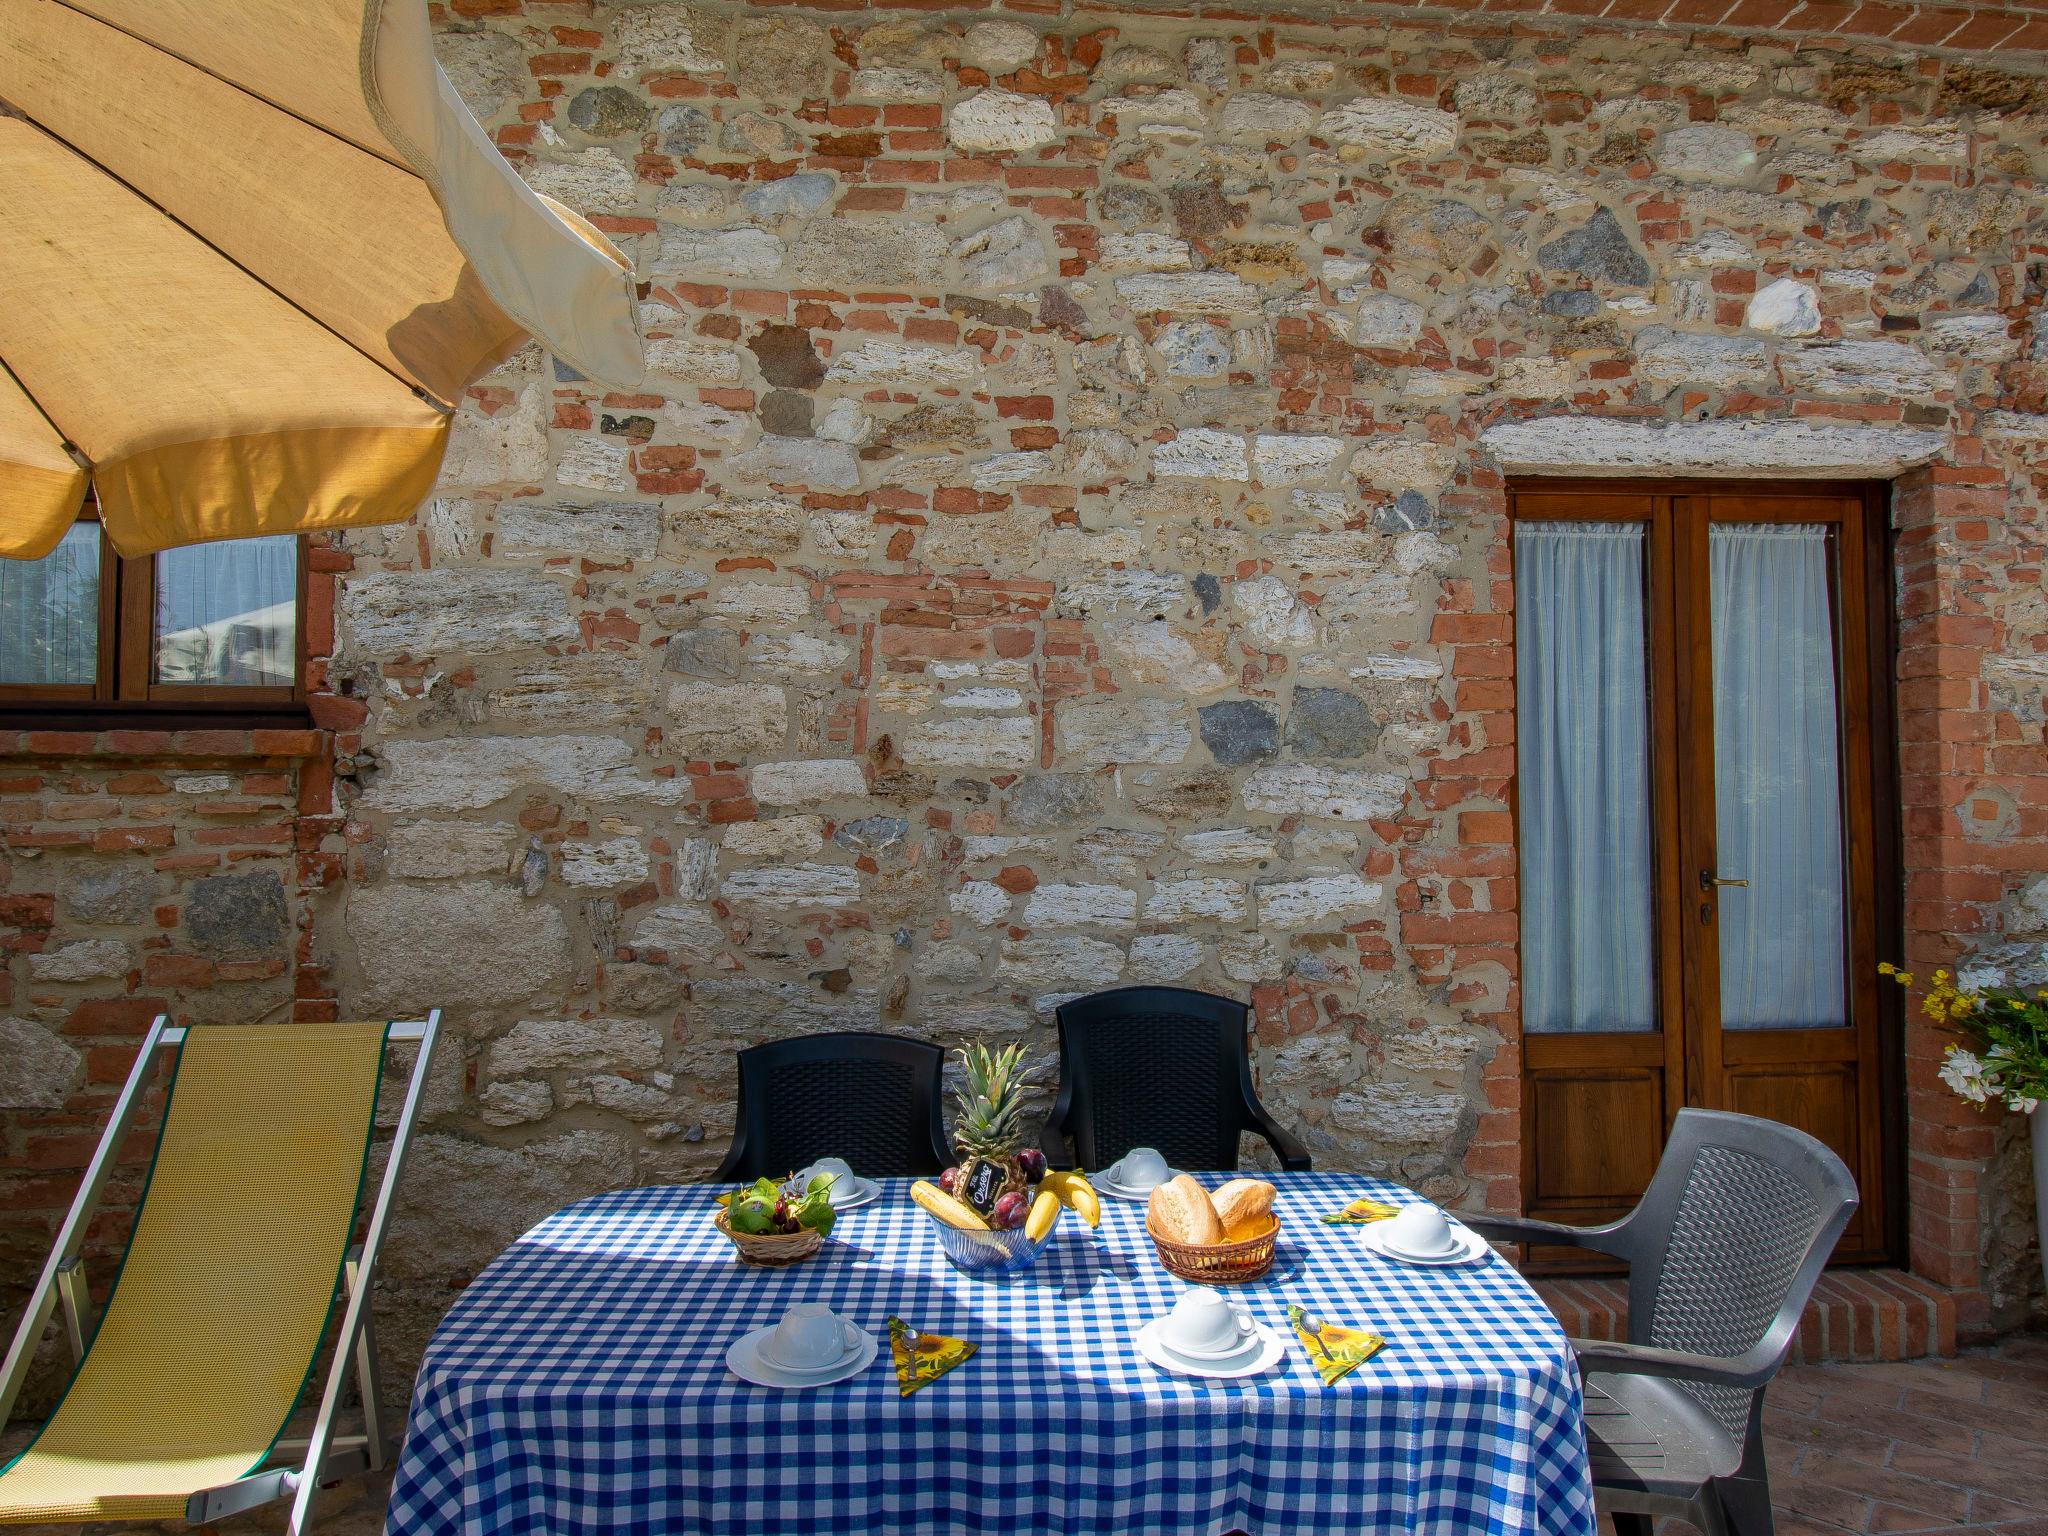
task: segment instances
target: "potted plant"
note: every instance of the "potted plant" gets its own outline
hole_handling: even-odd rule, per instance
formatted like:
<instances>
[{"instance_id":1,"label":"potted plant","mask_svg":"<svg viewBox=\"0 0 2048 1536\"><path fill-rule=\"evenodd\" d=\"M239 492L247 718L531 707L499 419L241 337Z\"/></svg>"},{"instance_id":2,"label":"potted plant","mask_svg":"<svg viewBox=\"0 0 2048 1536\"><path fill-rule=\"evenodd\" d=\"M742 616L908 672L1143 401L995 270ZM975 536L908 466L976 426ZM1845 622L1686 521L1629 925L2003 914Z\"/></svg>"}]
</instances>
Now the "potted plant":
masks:
<instances>
[{"instance_id":1,"label":"potted plant","mask_svg":"<svg viewBox=\"0 0 2048 1536\"><path fill-rule=\"evenodd\" d=\"M1964 1099L1979 1105L1995 1104L2030 1117L2036 1214L2044 1278L2048 1282L2048 1113L2039 1113L2048 1096L2048 988L2031 992L2007 985L2003 975L1987 967L1952 975L1945 969L1936 969L1921 1004L1922 1013L1939 1027L1962 1037L1946 1046L1939 1077ZM1886 962L1879 970L1910 988L1915 977Z\"/></svg>"}]
</instances>

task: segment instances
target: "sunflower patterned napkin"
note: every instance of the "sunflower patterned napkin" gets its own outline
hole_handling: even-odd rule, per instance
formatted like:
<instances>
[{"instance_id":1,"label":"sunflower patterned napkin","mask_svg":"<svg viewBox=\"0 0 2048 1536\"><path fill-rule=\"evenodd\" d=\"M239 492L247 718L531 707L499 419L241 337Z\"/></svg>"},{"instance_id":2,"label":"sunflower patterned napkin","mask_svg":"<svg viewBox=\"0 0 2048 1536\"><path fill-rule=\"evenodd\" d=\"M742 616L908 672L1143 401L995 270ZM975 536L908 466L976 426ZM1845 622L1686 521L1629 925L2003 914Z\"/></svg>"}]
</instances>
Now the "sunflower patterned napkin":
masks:
<instances>
[{"instance_id":1,"label":"sunflower patterned napkin","mask_svg":"<svg viewBox=\"0 0 2048 1536\"><path fill-rule=\"evenodd\" d=\"M906 1397L937 1379L972 1356L979 1347L976 1343L917 1331L897 1317L887 1318L892 1361L898 1381L900 1396Z\"/></svg>"},{"instance_id":2,"label":"sunflower patterned napkin","mask_svg":"<svg viewBox=\"0 0 2048 1536\"><path fill-rule=\"evenodd\" d=\"M1327 1323L1295 1304L1289 1304L1287 1311L1292 1328L1324 1385L1330 1386L1378 1352L1386 1342L1381 1336L1342 1325Z\"/></svg>"},{"instance_id":3,"label":"sunflower patterned napkin","mask_svg":"<svg viewBox=\"0 0 2048 1536\"><path fill-rule=\"evenodd\" d=\"M1398 1207L1369 1197L1359 1197L1337 1211L1323 1215L1320 1220L1329 1224L1357 1224L1374 1222L1392 1217L1396 1214Z\"/></svg>"}]
</instances>

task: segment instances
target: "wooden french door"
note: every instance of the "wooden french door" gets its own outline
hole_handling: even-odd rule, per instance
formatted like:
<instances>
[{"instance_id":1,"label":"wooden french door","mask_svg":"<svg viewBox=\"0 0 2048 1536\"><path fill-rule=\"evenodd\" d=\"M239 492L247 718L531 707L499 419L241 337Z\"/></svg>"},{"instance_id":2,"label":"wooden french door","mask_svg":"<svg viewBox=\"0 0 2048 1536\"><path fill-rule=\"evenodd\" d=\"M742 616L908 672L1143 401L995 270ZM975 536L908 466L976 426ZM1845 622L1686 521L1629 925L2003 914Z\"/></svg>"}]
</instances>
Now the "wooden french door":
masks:
<instances>
[{"instance_id":1,"label":"wooden french door","mask_svg":"<svg viewBox=\"0 0 2048 1536\"><path fill-rule=\"evenodd\" d=\"M1865 486L1768 487L1542 483L1512 488L1515 576L1525 1202L1532 1216L1594 1223L1626 1212L1649 1180L1674 1115L1686 1105L1728 1109L1798 1124L1835 1149L1857 1176L1863 1201L1836 1257L1866 1261L1890 1256L1897 1224L1895 1025L1876 986L1876 966L1892 936L1892 781L1884 659L1889 652L1881 501ZM1571 1262L1562 1252L1535 1256L1555 1268Z\"/></svg>"}]
</instances>

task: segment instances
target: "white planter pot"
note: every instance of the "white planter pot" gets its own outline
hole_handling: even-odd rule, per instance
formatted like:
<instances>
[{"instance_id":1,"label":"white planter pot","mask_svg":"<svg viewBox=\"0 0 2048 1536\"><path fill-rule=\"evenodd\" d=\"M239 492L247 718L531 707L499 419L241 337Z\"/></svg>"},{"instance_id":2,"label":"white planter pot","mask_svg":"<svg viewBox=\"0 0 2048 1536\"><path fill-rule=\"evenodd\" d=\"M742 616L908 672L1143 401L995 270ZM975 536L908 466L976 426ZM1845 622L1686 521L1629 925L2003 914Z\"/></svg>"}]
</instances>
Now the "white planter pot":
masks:
<instances>
[{"instance_id":1,"label":"white planter pot","mask_svg":"<svg viewBox=\"0 0 2048 1536\"><path fill-rule=\"evenodd\" d=\"M2044 1104L2028 1117L2032 1123L2032 1157L2037 1226L2037 1242L2041 1253L2044 1287L2048 1287L2048 1104Z\"/></svg>"}]
</instances>

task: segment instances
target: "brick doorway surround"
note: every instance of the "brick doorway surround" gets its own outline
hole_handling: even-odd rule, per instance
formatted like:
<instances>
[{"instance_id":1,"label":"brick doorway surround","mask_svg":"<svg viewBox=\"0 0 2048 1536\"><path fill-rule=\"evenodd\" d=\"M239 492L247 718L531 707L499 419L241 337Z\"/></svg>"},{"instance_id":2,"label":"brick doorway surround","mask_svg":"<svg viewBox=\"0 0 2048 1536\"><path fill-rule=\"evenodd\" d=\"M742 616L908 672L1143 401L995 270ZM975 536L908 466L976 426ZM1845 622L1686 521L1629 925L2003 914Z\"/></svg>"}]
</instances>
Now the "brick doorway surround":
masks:
<instances>
[{"instance_id":1,"label":"brick doorway surround","mask_svg":"<svg viewBox=\"0 0 2048 1536\"><path fill-rule=\"evenodd\" d=\"M1896 1269L1842 1269L1826 1272L1803 1316L1791 1358L1797 1363L1884 1362L1955 1355L1957 1349L1956 1298L1948 1290ZM1628 1317L1626 1281L1612 1278L1540 1279L1535 1287L1573 1338L1626 1340Z\"/></svg>"},{"instance_id":2,"label":"brick doorway surround","mask_svg":"<svg viewBox=\"0 0 2048 1536\"><path fill-rule=\"evenodd\" d=\"M1996 932L1998 907L2028 873L2048 867L2048 786L2038 777L2040 749L1990 698L1983 665L2006 645L2004 627L1978 596L1980 562L2012 563L2004 481L1974 439L1952 439L1943 462L1889 473L1896 613L1896 729L1900 766L1903 965L1920 973L1954 962ZM1958 1099L1936 1076L1948 1038L1908 1007L1902 1021L1906 1227L1901 1269L1832 1272L1801 1337L1800 1359L1895 1359L1947 1352L2019 1322L2013 1304L1997 1305L1987 1280L1987 1203L2001 1128L1997 1119ZM1499 528L1489 569L1491 589L1449 593L1432 639L1454 648L1460 708L1485 711L1487 742L1513 742L1512 575L1503 484L1498 481L1471 494L1465 515L1494 515ZM1489 1210L1519 1211L1521 1059L1518 999L1493 1020L1503 1044L1484 1069L1486 1101L1465 1167ZM1512 748L1492 747L1439 765L1429 790L1441 806L1469 799L1500 803L1512 770ZM1464 812L1455 858L1466 873L1513 874L1512 825L1506 811ZM1572 1327L1598 1337L1622 1315L1617 1284L1592 1280L1555 1283L1549 1291ZM1485 941L1518 974L1518 918L1495 903ZM1410 912L1403 929L1443 927L1448 957L1459 917Z\"/></svg>"}]
</instances>

